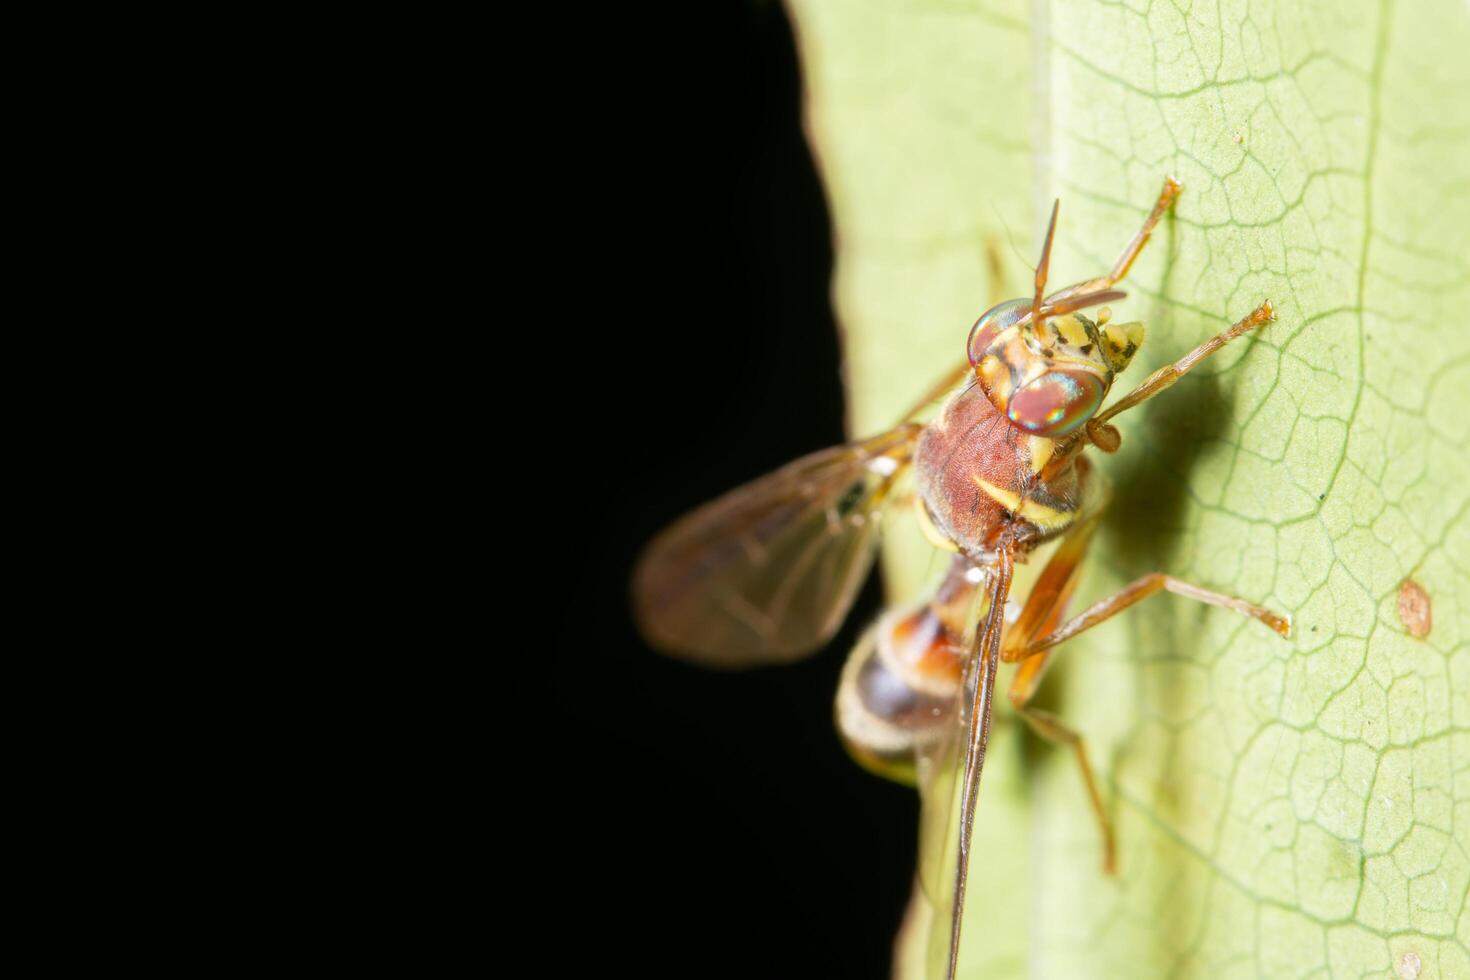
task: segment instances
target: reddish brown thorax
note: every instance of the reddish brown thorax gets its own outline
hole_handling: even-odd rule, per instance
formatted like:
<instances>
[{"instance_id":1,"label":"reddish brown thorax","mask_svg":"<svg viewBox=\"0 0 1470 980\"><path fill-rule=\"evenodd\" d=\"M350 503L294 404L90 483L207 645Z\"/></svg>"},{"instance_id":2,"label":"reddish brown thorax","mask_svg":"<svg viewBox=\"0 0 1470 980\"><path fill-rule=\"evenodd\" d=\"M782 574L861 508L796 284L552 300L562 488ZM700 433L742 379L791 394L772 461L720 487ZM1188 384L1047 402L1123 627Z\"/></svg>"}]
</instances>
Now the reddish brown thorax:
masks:
<instances>
[{"instance_id":1,"label":"reddish brown thorax","mask_svg":"<svg viewBox=\"0 0 1470 980\"><path fill-rule=\"evenodd\" d=\"M934 529L973 557L992 552L1005 545L1034 543L1056 535L1072 522L1078 508L1081 489L1076 462L1068 462L1042 480L1039 473L1053 455L1054 441L1029 435L1009 423L977 385L971 385L951 398L920 438L915 456L917 487Z\"/></svg>"}]
</instances>

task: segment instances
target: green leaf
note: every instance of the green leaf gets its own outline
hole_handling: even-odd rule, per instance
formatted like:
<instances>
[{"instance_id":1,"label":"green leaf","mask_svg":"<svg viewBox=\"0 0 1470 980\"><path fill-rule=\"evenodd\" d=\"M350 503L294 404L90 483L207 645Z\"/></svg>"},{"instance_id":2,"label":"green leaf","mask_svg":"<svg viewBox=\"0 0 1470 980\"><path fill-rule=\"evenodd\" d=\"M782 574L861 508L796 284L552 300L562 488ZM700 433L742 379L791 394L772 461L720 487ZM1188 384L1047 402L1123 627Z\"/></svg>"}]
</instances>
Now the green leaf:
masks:
<instances>
[{"instance_id":1,"label":"green leaf","mask_svg":"<svg viewBox=\"0 0 1470 980\"><path fill-rule=\"evenodd\" d=\"M1065 645L1044 686L1050 705L1086 736L1119 834L1119 877L1101 875L1098 836L1071 756L1024 736L1003 707L981 790L961 974L978 977L1470 977L1470 458L1470 8L1460 0L1357 2L998 0L912 3L792 0L809 90L809 126L830 196L838 243L836 302L845 333L854 433L881 431L963 354L968 325L995 299L1025 294L1049 202L1063 200L1051 275L1060 284L1104 272L1142 219L1167 173L1187 189L1130 276L1118 318L1145 320L1149 338L1120 387L1177 357L1269 297L1279 321L1226 350L1144 408L1122 415L1123 450L1100 461L1117 498L1083 576L1079 605L1156 570L1292 613L1296 634L1285 642L1252 622L1172 596L1158 597ZM901 520L883 562L895 598L919 595L942 563ZM1408 635L1396 602L1406 578L1431 597L1433 627L1423 640ZM906 931L899 955L916 977L922 936ZM986 241L1001 243L1003 282L989 281Z\"/></svg>"}]
</instances>

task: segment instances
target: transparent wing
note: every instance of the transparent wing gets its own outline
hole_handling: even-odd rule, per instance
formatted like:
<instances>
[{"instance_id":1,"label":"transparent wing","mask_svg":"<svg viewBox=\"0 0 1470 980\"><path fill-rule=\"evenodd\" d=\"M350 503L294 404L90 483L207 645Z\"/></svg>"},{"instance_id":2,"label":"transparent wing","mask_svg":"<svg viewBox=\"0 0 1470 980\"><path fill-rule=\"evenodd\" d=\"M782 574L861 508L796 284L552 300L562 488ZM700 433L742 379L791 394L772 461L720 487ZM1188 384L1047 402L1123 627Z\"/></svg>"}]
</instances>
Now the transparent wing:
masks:
<instances>
[{"instance_id":1,"label":"transparent wing","mask_svg":"<svg viewBox=\"0 0 1470 980\"><path fill-rule=\"evenodd\" d=\"M635 615L646 637L663 651L712 666L735 667L795 660L820 648L840 626L872 563L876 548L880 511L896 479L909 462L920 425L906 425L874 438L814 453L735 490L679 519L651 542L637 565L633 581Z\"/></svg>"},{"instance_id":2,"label":"transparent wing","mask_svg":"<svg viewBox=\"0 0 1470 980\"><path fill-rule=\"evenodd\" d=\"M1011 575L1010 555L1003 555L999 568L987 569L987 579L979 590L967 637L968 656L960 696L955 699L953 718L946 735L920 750L917 765L921 796L921 819L918 875L922 891L932 908L926 954L927 977L952 977L957 958L975 808L988 740L990 717Z\"/></svg>"},{"instance_id":3,"label":"transparent wing","mask_svg":"<svg viewBox=\"0 0 1470 980\"><path fill-rule=\"evenodd\" d=\"M987 570L968 617L963 643L968 655L963 668L961 688L949 708L942 735L917 746L916 773L921 802L918 876L924 895L936 906L943 904L953 889L954 860L957 855L958 791L966 749L966 733L979 675L977 668L980 658L974 655L991 597L994 575Z\"/></svg>"}]
</instances>

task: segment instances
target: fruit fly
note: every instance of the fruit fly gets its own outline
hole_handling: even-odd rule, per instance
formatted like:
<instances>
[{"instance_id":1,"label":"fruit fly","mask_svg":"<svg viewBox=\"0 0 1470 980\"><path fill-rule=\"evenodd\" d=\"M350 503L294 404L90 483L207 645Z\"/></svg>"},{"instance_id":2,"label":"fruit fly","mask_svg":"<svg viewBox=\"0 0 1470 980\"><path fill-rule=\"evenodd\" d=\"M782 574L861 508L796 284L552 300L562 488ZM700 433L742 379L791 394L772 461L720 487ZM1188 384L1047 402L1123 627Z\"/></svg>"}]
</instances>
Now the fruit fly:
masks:
<instances>
[{"instance_id":1,"label":"fruit fly","mask_svg":"<svg viewBox=\"0 0 1470 980\"><path fill-rule=\"evenodd\" d=\"M1054 647L1162 590L1254 618L1285 637L1290 620L1255 605L1160 573L1146 575L1068 619L1065 609L1111 491L1086 451L1116 452L1122 438L1110 420L1160 393L1224 345L1275 319L1269 301L1178 360L1157 370L1124 397L1102 408L1116 376L1133 361L1145 337L1142 322L1115 323L1107 305L1127 295L1116 289L1182 188L1169 177L1148 217L1108 273L1047 294L1046 287L1059 204L1053 207L1031 295L999 303L980 316L969 332L966 362L935 386L897 427L876 436L809 455L685 515L651 541L633 573L635 616L649 641L674 656L729 668L796 660L818 650L837 631L873 561L884 507L904 497L894 487L911 471L918 522L935 546L952 554L945 576L928 602L884 614L850 653L837 696L837 725L851 753L870 769L924 788L919 881L936 911L929 947L930 971L952 979L957 966L977 790L985 758L998 663L1019 663L1007 694L1018 715L1040 736L1071 748L1101 831L1104 870L1115 870L1114 836L1080 734L1030 703ZM1005 614L1015 566L1048 541L1057 543L1016 615ZM913 417L957 385L932 421L920 425Z\"/></svg>"}]
</instances>

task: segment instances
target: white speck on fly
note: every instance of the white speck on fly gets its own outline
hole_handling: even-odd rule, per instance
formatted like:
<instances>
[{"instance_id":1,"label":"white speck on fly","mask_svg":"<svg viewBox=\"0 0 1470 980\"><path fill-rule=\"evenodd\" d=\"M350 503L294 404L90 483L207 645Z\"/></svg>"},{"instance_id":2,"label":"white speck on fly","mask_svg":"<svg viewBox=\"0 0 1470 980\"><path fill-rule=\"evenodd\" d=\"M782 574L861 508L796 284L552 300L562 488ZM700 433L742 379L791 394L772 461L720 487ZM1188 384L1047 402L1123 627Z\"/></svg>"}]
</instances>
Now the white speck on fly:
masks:
<instances>
[{"instance_id":1,"label":"white speck on fly","mask_svg":"<svg viewBox=\"0 0 1470 980\"><path fill-rule=\"evenodd\" d=\"M970 566L965 573L965 579L968 584L977 585L983 581L985 576L983 570L977 566Z\"/></svg>"},{"instance_id":2,"label":"white speck on fly","mask_svg":"<svg viewBox=\"0 0 1470 980\"><path fill-rule=\"evenodd\" d=\"M867 464L867 468L872 472L884 477L892 475L898 468L898 462L890 456L878 456L872 460Z\"/></svg>"}]
</instances>

